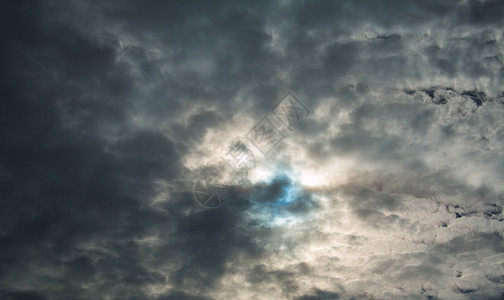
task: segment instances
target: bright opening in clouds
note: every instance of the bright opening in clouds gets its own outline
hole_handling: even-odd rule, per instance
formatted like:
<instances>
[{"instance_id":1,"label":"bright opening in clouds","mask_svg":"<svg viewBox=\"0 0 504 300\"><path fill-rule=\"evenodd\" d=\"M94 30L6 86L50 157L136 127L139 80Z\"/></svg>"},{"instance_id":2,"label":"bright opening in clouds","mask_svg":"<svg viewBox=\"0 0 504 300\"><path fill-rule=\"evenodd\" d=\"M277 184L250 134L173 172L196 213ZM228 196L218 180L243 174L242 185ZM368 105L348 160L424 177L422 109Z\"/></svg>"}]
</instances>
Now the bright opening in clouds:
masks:
<instances>
[{"instance_id":1,"label":"bright opening in clouds","mask_svg":"<svg viewBox=\"0 0 504 300\"><path fill-rule=\"evenodd\" d=\"M78 1L33 1L3 1L0 5L1 60L0 85L0 299L293 299L504 299L504 1L492 0L359 1Z\"/></svg>"}]
</instances>

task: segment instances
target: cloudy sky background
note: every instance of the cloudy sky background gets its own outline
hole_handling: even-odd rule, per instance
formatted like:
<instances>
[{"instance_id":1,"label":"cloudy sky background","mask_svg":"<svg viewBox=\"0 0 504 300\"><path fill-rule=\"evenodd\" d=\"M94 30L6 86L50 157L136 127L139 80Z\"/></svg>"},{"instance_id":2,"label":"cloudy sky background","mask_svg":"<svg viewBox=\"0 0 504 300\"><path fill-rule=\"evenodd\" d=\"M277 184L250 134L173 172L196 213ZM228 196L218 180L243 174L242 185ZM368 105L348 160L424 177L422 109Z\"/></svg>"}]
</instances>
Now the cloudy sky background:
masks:
<instances>
[{"instance_id":1,"label":"cloudy sky background","mask_svg":"<svg viewBox=\"0 0 504 300\"><path fill-rule=\"evenodd\" d=\"M0 5L1 60L0 79L0 295L2 299L489 299L501 299L504 294L504 250L502 212L504 201L504 1L370 1L3 1ZM250 176L250 184L235 188L227 203L216 209L203 209L193 200L192 187L199 170L209 161L221 155L229 141L244 134L290 89L312 112L267 158L261 159Z\"/></svg>"}]
</instances>

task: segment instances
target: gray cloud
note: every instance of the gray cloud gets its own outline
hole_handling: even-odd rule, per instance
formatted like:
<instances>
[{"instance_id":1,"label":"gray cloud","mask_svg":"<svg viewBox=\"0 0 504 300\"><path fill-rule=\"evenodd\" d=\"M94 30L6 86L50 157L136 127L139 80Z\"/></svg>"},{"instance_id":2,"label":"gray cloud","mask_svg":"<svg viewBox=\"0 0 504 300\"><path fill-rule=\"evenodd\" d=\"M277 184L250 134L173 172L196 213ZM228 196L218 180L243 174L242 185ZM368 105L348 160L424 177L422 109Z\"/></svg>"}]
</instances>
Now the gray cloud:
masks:
<instances>
[{"instance_id":1,"label":"gray cloud","mask_svg":"<svg viewBox=\"0 0 504 300\"><path fill-rule=\"evenodd\" d=\"M361 2L297 1L215 1L211 3L197 1L3 2L0 11L2 43L0 77L0 236L0 297L7 299L228 299L501 299L504 292L502 226L504 149L503 31L504 7L500 1L362 1ZM249 173L251 184L234 188L228 201L217 209L203 209L194 202L191 188L197 175L207 162L220 156L234 136L243 136L263 116L274 118L268 111L288 89L294 91L311 112L266 159L257 152L257 167Z\"/></svg>"}]
</instances>

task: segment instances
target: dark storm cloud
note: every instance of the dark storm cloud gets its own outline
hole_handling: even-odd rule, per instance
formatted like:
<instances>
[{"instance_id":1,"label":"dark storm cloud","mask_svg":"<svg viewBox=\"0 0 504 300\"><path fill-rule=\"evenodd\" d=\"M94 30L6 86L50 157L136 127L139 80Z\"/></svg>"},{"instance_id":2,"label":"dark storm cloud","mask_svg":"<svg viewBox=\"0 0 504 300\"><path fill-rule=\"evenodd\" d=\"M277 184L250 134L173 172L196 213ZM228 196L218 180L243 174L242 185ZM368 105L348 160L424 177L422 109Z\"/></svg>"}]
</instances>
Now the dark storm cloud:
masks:
<instances>
[{"instance_id":1,"label":"dark storm cloud","mask_svg":"<svg viewBox=\"0 0 504 300\"><path fill-rule=\"evenodd\" d=\"M490 299L502 296L502 192L498 184L503 178L502 135L502 24L504 7L500 1L429 1L349 2L311 1L275 2L193 1L23 2L3 1L0 10L2 44L0 78L0 296L7 299L88 299L92 298L151 299L279 299L395 298L404 296L449 298L458 295ZM288 88L300 95L315 116L294 132L297 150L324 168L334 158L359 160L346 183L318 190L301 188L287 175L249 187L237 188L232 200L215 210L197 208L190 191L193 154L208 150L202 143L209 134L238 127L263 115ZM279 150L285 158L291 151L284 144Z\"/></svg>"},{"instance_id":2,"label":"dark storm cloud","mask_svg":"<svg viewBox=\"0 0 504 300\"><path fill-rule=\"evenodd\" d=\"M504 4L500 1L481 1L471 0L464 4L458 11L458 16L459 20L463 23L475 24L480 25L485 25L498 26L503 24L504 10Z\"/></svg>"},{"instance_id":3,"label":"dark storm cloud","mask_svg":"<svg viewBox=\"0 0 504 300\"><path fill-rule=\"evenodd\" d=\"M210 210L198 213L192 214L180 220L175 236L171 237L181 242L175 247L179 253L175 252L177 257L185 258L184 263L177 271L172 274L172 282L179 288L183 288L187 281L195 281L190 283L196 283L197 289L206 289L212 287L213 283L219 280L219 276L225 272L224 267L224 263L239 254L246 254L252 257L260 255L262 252L252 241L250 236L246 234L246 228L240 229L243 223L245 223L242 213L245 208L243 205L229 205L220 209ZM173 246L169 244L167 249L170 253Z\"/></svg>"},{"instance_id":4,"label":"dark storm cloud","mask_svg":"<svg viewBox=\"0 0 504 300\"><path fill-rule=\"evenodd\" d=\"M152 78L156 83L162 78L163 97L189 100L193 105L201 101L208 103L222 102L226 104L220 108L226 110L234 107L229 102L240 89L246 88L251 102L263 102L264 111L271 105L272 99L276 99L282 91L276 85L280 82L274 76L279 58L268 50L268 45L272 38L264 30L265 23L264 14L268 9L268 2L257 1L244 6L239 3L222 2L202 3L197 1L183 2L174 1L165 3L154 1L150 4L134 2L119 6L111 5L105 12L106 16L115 22L124 30L140 37L147 32L166 49L170 49L169 63L177 73L168 77ZM160 75L159 66L155 61L145 61L144 64L156 69ZM211 61L210 71L201 72L208 67L197 63ZM152 74L150 67L147 73Z\"/></svg>"},{"instance_id":5,"label":"dark storm cloud","mask_svg":"<svg viewBox=\"0 0 504 300\"><path fill-rule=\"evenodd\" d=\"M126 113L131 82L124 67L114 62L114 50L83 37L71 27L44 24L40 18L41 4L34 2L23 7L4 2L2 10L9 26L2 26L7 44L2 57L7 60L2 69L2 88L4 100L1 105L2 136L2 228L2 294L13 299L32 299L44 298L43 294L59 298L91 298L107 294L105 286L120 282L134 288L118 293L127 298L146 297L136 288L146 282L163 282L164 279L140 266L138 249L130 242L132 238L142 236L148 228L162 222L159 214L141 207L145 198L152 197L153 178L173 178L181 167L171 139L153 131L124 132L128 127ZM108 278L104 286L88 291L82 289L83 284L93 282L98 277ZM102 244L107 251L89 252L80 248L83 243ZM112 144L106 137L109 133L120 136ZM110 252L115 253L119 259L110 259ZM95 264L105 256L107 263Z\"/></svg>"}]
</instances>

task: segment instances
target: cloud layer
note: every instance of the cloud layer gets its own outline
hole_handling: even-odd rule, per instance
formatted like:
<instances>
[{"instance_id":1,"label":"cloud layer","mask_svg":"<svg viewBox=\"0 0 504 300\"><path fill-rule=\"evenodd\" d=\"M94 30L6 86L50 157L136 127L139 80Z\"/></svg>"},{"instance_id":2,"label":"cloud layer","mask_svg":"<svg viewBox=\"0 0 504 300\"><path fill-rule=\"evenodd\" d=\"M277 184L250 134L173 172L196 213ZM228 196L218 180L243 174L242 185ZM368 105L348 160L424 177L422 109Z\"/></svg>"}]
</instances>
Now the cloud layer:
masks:
<instances>
[{"instance_id":1,"label":"cloud layer","mask_svg":"<svg viewBox=\"0 0 504 300\"><path fill-rule=\"evenodd\" d=\"M504 6L502 1L428 1L237 1L108 1L104 2L56 1L2 2L0 12L2 42L0 77L0 260L0 296L4 299L498 299L504 296L504 252L502 208L504 204L504 64ZM264 116L276 120L269 109L291 89L311 112L266 157L253 149L256 162L243 185L235 185L227 201L216 209L204 209L194 201L192 189L201 169L224 156L233 138L244 136Z\"/></svg>"}]
</instances>

